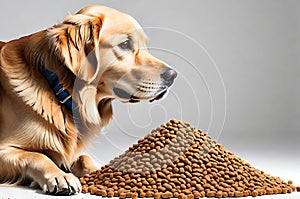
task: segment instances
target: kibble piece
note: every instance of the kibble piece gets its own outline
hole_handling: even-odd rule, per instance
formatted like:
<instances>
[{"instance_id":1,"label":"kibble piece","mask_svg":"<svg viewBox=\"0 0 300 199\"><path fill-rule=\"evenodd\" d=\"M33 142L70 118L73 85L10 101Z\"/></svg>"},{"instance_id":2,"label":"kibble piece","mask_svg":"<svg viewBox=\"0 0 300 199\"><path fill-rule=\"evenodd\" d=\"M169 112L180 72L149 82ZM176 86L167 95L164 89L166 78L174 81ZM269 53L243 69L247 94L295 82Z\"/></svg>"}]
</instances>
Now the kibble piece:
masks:
<instances>
[{"instance_id":1,"label":"kibble piece","mask_svg":"<svg viewBox=\"0 0 300 199\"><path fill-rule=\"evenodd\" d=\"M101 189L103 190L98 190L97 193L97 195L104 197L108 196L107 195L107 194L106 190L105 190Z\"/></svg>"},{"instance_id":2,"label":"kibble piece","mask_svg":"<svg viewBox=\"0 0 300 199\"><path fill-rule=\"evenodd\" d=\"M228 197L228 193L227 192L223 192L223 198L227 198Z\"/></svg>"},{"instance_id":3,"label":"kibble piece","mask_svg":"<svg viewBox=\"0 0 300 199\"><path fill-rule=\"evenodd\" d=\"M243 191L243 196L245 197L247 197L251 194L247 191Z\"/></svg>"},{"instance_id":4,"label":"kibble piece","mask_svg":"<svg viewBox=\"0 0 300 199\"><path fill-rule=\"evenodd\" d=\"M154 199L158 199L161 198L161 193L157 192L154 194Z\"/></svg>"},{"instance_id":5,"label":"kibble piece","mask_svg":"<svg viewBox=\"0 0 300 199\"><path fill-rule=\"evenodd\" d=\"M119 192L119 198L126 198L127 194L125 192L121 192L120 194Z\"/></svg>"},{"instance_id":6,"label":"kibble piece","mask_svg":"<svg viewBox=\"0 0 300 199\"><path fill-rule=\"evenodd\" d=\"M170 192L168 191L164 193L160 196L163 198L172 198L173 196L174 195Z\"/></svg>"},{"instance_id":7,"label":"kibble piece","mask_svg":"<svg viewBox=\"0 0 300 199\"><path fill-rule=\"evenodd\" d=\"M93 186L90 191L91 194L94 195L95 195L98 189L98 188Z\"/></svg>"},{"instance_id":8,"label":"kibble piece","mask_svg":"<svg viewBox=\"0 0 300 199\"><path fill-rule=\"evenodd\" d=\"M83 186L82 189L82 193L88 193L88 187L87 186Z\"/></svg>"},{"instance_id":9,"label":"kibble piece","mask_svg":"<svg viewBox=\"0 0 300 199\"><path fill-rule=\"evenodd\" d=\"M163 184L163 185L167 190L171 190L172 188L172 186L170 184L166 183Z\"/></svg>"},{"instance_id":10,"label":"kibble piece","mask_svg":"<svg viewBox=\"0 0 300 199\"><path fill-rule=\"evenodd\" d=\"M222 191L218 191L215 196L218 198L222 198L223 196L223 192Z\"/></svg>"},{"instance_id":11,"label":"kibble piece","mask_svg":"<svg viewBox=\"0 0 300 199\"><path fill-rule=\"evenodd\" d=\"M201 193L197 191L194 191L193 194L194 198L200 198L201 197Z\"/></svg>"},{"instance_id":12,"label":"kibble piece","mask_svg":"<svg viewBox=\"0 0 300 199\"><path fill-rule=\"evenodd\" d=\"M268 195L272 195L273 193L273 189L272 189L268 187L267 189L266 187L266 191Z\"/></svg>"},{"instance_id":13,"label":"kibble piece","mask_svg":"<svg viewBox=\"0 0 300 199\"><path fill-rule=\"evenodd\" d=\"M257 197L258 195L258 191L254 190L251 194L253 197Z\"/></svg>"},{"instance_id":14,"label":"kibble piece","mask_svg":"<svg viewBox=\"0 0 300 199\"><path fill-rule=\"evenodd\" d=\"M139 193L139 197L142 198L144 198L146 195L146 193L142 191Z\"/></svg>"},{"instance_id":15,"label":"kibble piece","mask_svg":"<svg viewBox=\"0 0 300 199\"><path fill-rule=\"evenodd\" d=\"M127 193L126 191L126 198L132 198L132 194L134 193L128 191Z\"/></svg>"},{"instance_id":16,"label":"kibble piece","mask_svg":"<svg viewBox=\"0 0 300 199\"><path fill-rule=\"evenodd\" d=\"M244 197L243 192L237 191L233 194L236 194L233 196L238 197L243 197L243 195Z\"/></svg>"},{"instance_id":17,"label":"kibble piece","mask_svg":"<svg viewBox=\"0 0 300 199\"><path fill-rule=\"evenodd\" d=\"M154 195L155 194L151 191L147 191L145 197L153 197Z\"/></svg>"},{"instance_id":18,"label":"kibble piece","mask_svg":"<svg viewBox=\"0 0 300 199\"><path fill-rule=\"evenodd\" d=\"M138 194L136 193L132 193L131 196L132 199L137 199L138 198Z\"/></svg>"},{"instance_id":19,"label":"kibble piece","mask_svg":"<svg viewBox=\"0 0 300 199\"><path fill-rule=\"evenodd\" d=\"M195 199L194 194L191 193L187 195L187 199L194 199L194 197Z\"/></svg>"},{"instance_id":20,"label":"kibble piece","mask_svg":"<svg viewBox=\"0 0 300 199\"><path fill-rule=\"evenodd\" d=\"M187 196L184 194L179 194L178 199L187 199Z\"/></svg>"},{"instance_id":21,"label":"kibble piece","mask_svg":"<svg viewBox=\"0 0 300 199\"><path fill-rule=\"evenodd\" d=\"M229 192L228 195L230 197L234 197L235 196L235 192L231 191L233 192Z\"/></svg>"},{"instance_id":22,"label":"kibble piece","mask_svg":"<svg viewBox=\"0 0 300 199\"><path fill-rule=\"evenodd\" d=\"M215 193L216 195L215 191L208 191L206 194L207 197L215 197Z\"/></svg>"},{"instance_id":23,"label":"kibble piece","mask_svg":"<svg viewBox=\"0 0 300 199\"><path fill-rule=\"evenodd\" d=\"M114 196L114 192L113 191L109 191L107 194L107 197L113 197Z\"/></svg>"}]
</instances>

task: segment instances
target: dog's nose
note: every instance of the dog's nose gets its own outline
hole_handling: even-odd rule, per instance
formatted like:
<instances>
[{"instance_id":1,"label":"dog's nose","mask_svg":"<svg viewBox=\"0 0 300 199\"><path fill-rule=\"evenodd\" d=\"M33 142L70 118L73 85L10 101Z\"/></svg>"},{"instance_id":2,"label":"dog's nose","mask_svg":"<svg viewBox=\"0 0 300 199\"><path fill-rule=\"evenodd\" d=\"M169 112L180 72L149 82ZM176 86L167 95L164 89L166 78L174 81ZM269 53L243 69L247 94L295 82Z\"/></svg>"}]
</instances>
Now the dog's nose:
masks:
<instances>
[{"instance_id":1,"label":"dog's nose","mask_svg":"<svg viewBox=\"0 0 300 199\"><path fill-rule=\"evenodd\" d=\"M177 72L174 70L170 68L167 68L164 73L161 74L162 79L164 79L166 81L173 81L177 76Z\"/></svg>"}]
</instances>

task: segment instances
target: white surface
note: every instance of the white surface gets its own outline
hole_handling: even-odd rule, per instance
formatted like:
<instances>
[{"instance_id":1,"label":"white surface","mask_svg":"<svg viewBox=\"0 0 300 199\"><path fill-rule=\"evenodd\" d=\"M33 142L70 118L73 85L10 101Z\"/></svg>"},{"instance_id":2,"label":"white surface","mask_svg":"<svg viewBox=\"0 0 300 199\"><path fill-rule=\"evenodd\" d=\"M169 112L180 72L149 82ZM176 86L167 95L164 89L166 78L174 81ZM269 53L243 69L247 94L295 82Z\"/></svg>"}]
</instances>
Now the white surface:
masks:
<instances>
[{"instance_id":1,"label":"white surface","mask_svg":"<svg viewBox=\"0 0 300 199\"><path fill-rule=\"evenodd\" d=\"M18 187L6 187L0 186L0 198L3 199L47 199L52 198L59 199L66 198L73 199L77 199L102 198L101 196L97 196L86 194L80 194L73 196L50 196L42 194L38 191L36 190L26 189ZM299 199L300 197L300 192L294 192L294 193L282 195L283 194L275 195L260 196L257 198L262 199ZM248 197L246 198L250 198L252 197Z\"/></svg>"}]
</instances>

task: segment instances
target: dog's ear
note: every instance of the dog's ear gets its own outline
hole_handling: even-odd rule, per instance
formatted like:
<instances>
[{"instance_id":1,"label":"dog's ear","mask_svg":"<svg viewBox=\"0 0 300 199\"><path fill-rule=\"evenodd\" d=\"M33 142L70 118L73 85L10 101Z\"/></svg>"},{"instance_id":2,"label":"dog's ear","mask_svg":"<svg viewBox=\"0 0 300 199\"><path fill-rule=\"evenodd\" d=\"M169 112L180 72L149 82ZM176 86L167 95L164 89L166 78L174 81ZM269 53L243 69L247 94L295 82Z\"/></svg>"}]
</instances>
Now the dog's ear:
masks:
<instances>
[{"instance_id":1,"label":"dog's ear","mask_svg":"<svg viewBox=\"0 0 300 199\"><path fill-rule=\"evenodd\" d=\"M63 23L54 26L48 30L48 34L50 41L50 46L70 70L77 76L81 79L85 81L92 82L97 76L100 67L99 52L98 48L104 16L91 16L80 14L74 15L69 15Z\"/></svg>"}]
</instances>

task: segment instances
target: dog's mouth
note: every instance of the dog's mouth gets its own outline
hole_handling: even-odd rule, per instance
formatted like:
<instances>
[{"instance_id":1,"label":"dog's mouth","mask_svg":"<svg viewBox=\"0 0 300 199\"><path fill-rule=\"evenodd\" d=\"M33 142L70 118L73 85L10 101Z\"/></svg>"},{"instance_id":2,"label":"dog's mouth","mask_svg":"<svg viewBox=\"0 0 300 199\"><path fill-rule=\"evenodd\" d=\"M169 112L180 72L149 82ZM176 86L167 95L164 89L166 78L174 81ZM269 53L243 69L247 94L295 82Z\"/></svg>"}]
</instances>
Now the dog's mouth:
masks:
<instances>
[{"instance_id":1,"label":"dog's mouth","mask_svg":"<svg viewBox=\"0 0 300 199\"><path fill-rule=\"evenodd\" d=\"M157 96L149 100L150 103L154 102L153 101L162 99L167 92L169 90L167 88L165 89L158 93L160 94L156 95Z\"/></svg>"},{"instance_id":2,"label":"dog's mouth","mask_svg":"<svg viewBox=\"0 0 300 199\"><path fill-rule=\"evenodd\" d=\"M130 94L124 90L119 88L115 88L117 87L113 88L113 92L114 92L116 96L122 99L122 101L125 100L124 102L126 101L130 103L135 103L140 102L141 99L131 94Z\"/></svg>"},{"instance_id":3,"label":"dog's mouth","mask_svg":"<svg viewBox=\"0 0 300 199\"><path fill-rule=\"evenodd\" d=\"M168 87L165 87L151 96L139 97L133 94L131 94L124 90L120 88L115 87L114 89L113 87L113 91L116 96L121 99L122 102L135 103L137 103L141 101L142 100L149 100L150 103L156 100L160 100L166 94L168 90Z\"/></svg>"}]
</instances>

